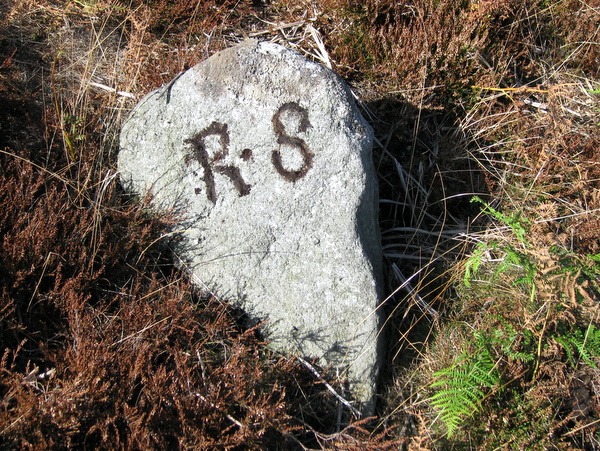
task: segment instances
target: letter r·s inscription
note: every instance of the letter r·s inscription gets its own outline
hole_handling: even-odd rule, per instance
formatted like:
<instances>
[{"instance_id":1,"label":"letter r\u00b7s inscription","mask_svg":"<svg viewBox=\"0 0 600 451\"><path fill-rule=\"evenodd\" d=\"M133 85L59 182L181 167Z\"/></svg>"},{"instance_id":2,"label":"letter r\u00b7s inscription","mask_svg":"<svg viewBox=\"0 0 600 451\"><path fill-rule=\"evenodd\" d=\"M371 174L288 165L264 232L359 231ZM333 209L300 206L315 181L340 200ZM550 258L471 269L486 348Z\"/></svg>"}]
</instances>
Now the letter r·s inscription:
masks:
<instances>
[{"instance_id":1,"label":"letter r\u00b7s inscription","mask_svg":"<svg viewBox=\"0 0 600 451\"><path fill-rule=\"evenodd\" d=\"M272 163L279 174L288 181L294 182L299 179L305 176L311 167L314 155L310 150L304 140L298 137L289 135L281 119L281 115L286 112L298 115L301 119L296 133L305 132L310 125L308 118L308 110L295 102L289 102L284 104L277 110L272 119L273 126L277 139L278 145L287 145L298 149L302 157L303 161L302 166L296 170L288 170L283 166L280 149L277 149L272 152Z\"/></svg>"},{"instance_id":2,"label":"letter r\u00b7s inscription","mask_svg":"<svg viewBox=\"0 0 600 451\"><path fill-rule=\"evenodd\" d=\"M228 125L213 121L210 125L189 139L184 142L192 145L192 153L185 158L188 165L193 158L202 166L204 173L204 181L206 185L206 193L208 200L215 204L216 202L216 190L215 185L214 172L227 176L234 185L240 196L244 196L250 193L251 186L244 181L238 167L230 165L215 164L224 159L228 154L229 138ZM217 136L220 149L211 158L206 148L205 139L210 136ZM197 188L194 190L198 194L202 191Z\"/></svg>"}]
</instances>

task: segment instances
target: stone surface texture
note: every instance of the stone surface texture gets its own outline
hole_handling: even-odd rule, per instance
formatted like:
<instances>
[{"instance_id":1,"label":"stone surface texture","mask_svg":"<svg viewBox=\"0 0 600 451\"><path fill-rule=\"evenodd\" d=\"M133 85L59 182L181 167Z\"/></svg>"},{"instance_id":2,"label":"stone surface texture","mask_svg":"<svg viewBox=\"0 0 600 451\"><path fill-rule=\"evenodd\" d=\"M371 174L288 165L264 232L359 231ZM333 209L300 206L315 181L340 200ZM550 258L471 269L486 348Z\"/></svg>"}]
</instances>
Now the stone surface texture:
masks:
<instances>
[{"instance_id":1,"label":"stone surface texture","mask_svg":"<svg viewBox=\"0 0 600 451\"><path fill-rule=\"evenodd\" d=\"M381 292L381 252L377 216L377 182L372 160L372 131L359 112L347 87L335 73L278 44L248 40L212 56L146 97L136 106L122 128L118 164L122 182L126 190L142 195L151 193L155 209L177 209L184 219L176 229L182 237L174 249L180 261L190 269L196 282L220 297L238 303L254 321L266 320L263 330L275 349L320 359L321 366L336 369L347 378L352 395L366 415L373 412L380 355L378 334L381 324L377 309Z\"/></svg>"}]
</instances>

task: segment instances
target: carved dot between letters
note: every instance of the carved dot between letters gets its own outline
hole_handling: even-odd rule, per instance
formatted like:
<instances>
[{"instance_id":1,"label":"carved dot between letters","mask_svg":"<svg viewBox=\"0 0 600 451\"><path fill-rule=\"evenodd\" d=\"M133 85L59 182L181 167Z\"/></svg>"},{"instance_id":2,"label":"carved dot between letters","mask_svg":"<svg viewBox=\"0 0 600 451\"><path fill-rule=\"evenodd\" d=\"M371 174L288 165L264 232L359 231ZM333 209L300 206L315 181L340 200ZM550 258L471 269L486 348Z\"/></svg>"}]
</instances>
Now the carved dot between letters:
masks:
<instances>
[{"instance_id":1,"label":"carved dot between letters","mask_svg":"<svg viewBox=\"0 0 600 451\"><path fill-rule=\"evenodd\" d=\"M243 161L248 161L252 158L253 154L251 149L247 148L245 149L244 149L240 155Z\"/></svg>"}]
</instances>

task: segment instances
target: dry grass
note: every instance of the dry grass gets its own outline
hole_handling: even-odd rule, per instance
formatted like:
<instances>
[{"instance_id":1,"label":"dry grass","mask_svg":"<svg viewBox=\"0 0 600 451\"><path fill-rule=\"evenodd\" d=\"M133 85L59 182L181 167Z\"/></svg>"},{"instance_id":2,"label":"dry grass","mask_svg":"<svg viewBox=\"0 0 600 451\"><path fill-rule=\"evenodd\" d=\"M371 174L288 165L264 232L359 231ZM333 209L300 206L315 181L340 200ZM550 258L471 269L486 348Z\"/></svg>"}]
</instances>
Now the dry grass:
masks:
<instances>
[{"instance_id":1,"label":"dry grass","mask_svg":"<svg viewBox=\"0 0 600 451\"><path fill-rule=\"evenodd\" d=\"M50 448L379 449L518 448L595 449L600 448L598 371L578 354L571 358L561 341L597 323L598 286L593 257L599 253L600 161L598 88L600 11L597 1L418 1L414 2L329 0L165 2L11 0L0 5L0 205L0 448ZM191 287L185 276L173 267L168 253L170 215L155 218L121 192L114 172L119 127L127 113L142 96L211 54L245 37L268 39L292 47L345 76L376 133L375 159L380 177L380 219L386 263L389 355L377 420L356 422L304 365L269 352L256 329L245 330L236 311ZM475 416L465 419L465 430L450 441L428 400L435 371L448 367L462 351L478 353L473 333L497 338L488 342L505 385L487 395ZM479 248L481 263L467 285L464 276ZM498 213L481 214L482 204L469 202L477 193ZM524 257L520 264L502 265L512 253ZM514 231L520 226L526 229L526 241Z\"/></svg>"}]
</instances>

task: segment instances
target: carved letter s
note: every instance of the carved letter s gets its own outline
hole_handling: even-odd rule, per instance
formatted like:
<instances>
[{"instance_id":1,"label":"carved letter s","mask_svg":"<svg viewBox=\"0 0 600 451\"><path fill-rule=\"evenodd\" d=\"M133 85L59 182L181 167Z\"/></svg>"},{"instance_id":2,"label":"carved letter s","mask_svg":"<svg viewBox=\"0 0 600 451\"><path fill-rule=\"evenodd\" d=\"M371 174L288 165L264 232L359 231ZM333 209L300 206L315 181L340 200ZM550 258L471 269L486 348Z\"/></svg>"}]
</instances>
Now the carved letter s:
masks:
<instances>
[{"instance_id":1,"label":"carved letter s","mask_svg":"<svg viewBox=\"0 0 600 451\"><path fill-rule=\"evenodd\" d=\"M272 163L279 174L286 180L293 182L305 176L312 165L312 161L314 156L303 139L288 134L281 120L281 113L288 112L300 115L300 123L298 127L297 133L306 131L310 124L308 120L308 113L307 109L294 102L289 102L284 104L277 110L272 119L274 130L277 137L277 143L280 145L287 145L298 149L303 159L303 164L298 170L288 170L283 166L280 149L277 149L272 152Z\"/></svg>"}]
</instances>

